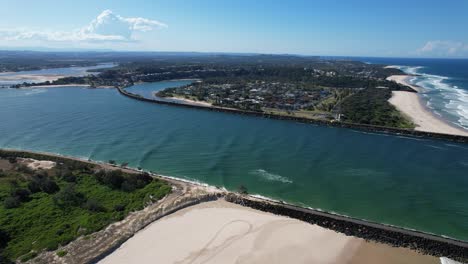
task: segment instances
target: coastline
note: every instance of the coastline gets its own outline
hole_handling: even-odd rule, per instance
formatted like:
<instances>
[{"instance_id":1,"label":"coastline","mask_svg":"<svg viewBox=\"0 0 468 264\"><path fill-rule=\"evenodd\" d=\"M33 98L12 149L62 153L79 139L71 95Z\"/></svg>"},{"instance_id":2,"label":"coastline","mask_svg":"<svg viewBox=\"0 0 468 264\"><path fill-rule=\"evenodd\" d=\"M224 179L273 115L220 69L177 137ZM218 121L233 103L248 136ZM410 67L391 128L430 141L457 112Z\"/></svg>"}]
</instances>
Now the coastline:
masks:
<instances>
[{"instance_id":1,"label":"coastline","mask_svg":"<svg viewBox=\"0 0 468 264\"><path fill-rule=\"evenodd\" d=\"M23 89L50 88L60 88L79 87L86 87L94 89L113 89L116 87L110 86L102 86L92 87L91 85L87 84L65 84L57 85L52 84L48 85L36 85L28 86L17 88L18 89Z\"/></svg>"},{"instance_id":2,"label":"coastline","mask_svg":"<svg viewBox=\"0 0 468 264\"><path fill-rule=\"evenodd\" d=\"M259 117L280 120L291 121L310 124L359 130L367 132L372 132L415 137L423 137L435 139L445 140L463 143L468 143L468 136L466 135L440 133L434 132L400 128L379 126L363 124L342 122L338 121L329 121L318 119L314 119L291 115L282 115L271 113L250 111L246 110L213 106L207 106L170 101L171 100L160 100L142 97L142 96L126 91L124 87L117 87L118 92L122 95L130 98L136 100L151 103L204 110L210 111L221 112Z\"/></svg>"},{"instance_id":3,"label":"coastline","mask_svg":"<svg viewBox=\"0 0 468 264\"><path fill-rule=\"evenodd\" d=\"M109 255L134 235L138 231L143 229L158 219L194 205L211 201L223 199L230 203L241 205L246 208L250 208L275 215L297 219L309 224L316 225L327 230L332 230L345 235L378 243L379 248L384 245L419 252L437 257L448 257L455 259L468 261L468 242L412 230L395 227L338 215L312 209L305 208L265 199L252 195L241 195L204 184L177 179L155 174L153 176L169 182L174 185L174 193L168 197L142 211L135 212L130 218L123 220L124 225L131 225L122 233L115 229L123 226L120 222L114 224L92 236L96 238L102 233L105 237L104 242L109 243L103 248L102 242L81 238L60 249L79 253L66 255L72 258L89 258L94 263ZM133 173L141 173L140 170L108 164L103 162L94 161L54 154L20 150L1 150L0 151L24 153L28 155L43 155L43 159L49 158L56 161L63 159L69 159L96 165L106 169L121 169L126 172ZM55 252L45 252L39 255L41 260L56 258ZM133 230L129 234L127 229ZM101 247L96 247L97 242Z\"/></svg>"},{"instance_id":4,"label":"coastline","mask_svg":"<svg viewBox=\"0 0 468 264\"><path fill-rule=\"evenodd\" d=\"M392 97L388 101L393 105L416 125L415 130L420 131L446 134L453 135L468 136L468 130L463 129L449 123L445 120L431 112L424 104L418 93L422 93L423 89L408 82L409 75L395 75L387 78L387 80L396 82L400 84L408 86L417 91L416 93L404 91L392 91Z\"/></svg>"},{"instance_id":5,"label":"coastline","mask_svg":"<svg viewBox=\"0 0 468 264\"><path fill-rule=\"evenodd\" d=\"M5 73L0 73L0 78L1 76L2 81L11 81L26 80L30 80L43 82L48 81L53 81L66 77L65 75L56 75L50 74L50 75L30 74L17 74L14 72L3 72Z\"/></svg>"}]
</instances>

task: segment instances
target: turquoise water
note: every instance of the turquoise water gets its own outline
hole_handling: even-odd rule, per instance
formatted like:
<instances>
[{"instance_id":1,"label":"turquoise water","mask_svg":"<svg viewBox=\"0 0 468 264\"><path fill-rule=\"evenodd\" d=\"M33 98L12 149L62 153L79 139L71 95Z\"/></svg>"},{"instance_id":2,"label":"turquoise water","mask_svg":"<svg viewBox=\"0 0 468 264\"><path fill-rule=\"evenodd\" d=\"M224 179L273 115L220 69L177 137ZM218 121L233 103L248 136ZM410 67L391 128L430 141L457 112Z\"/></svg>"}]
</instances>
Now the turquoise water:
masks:
<instances>
[{"instance_id":1,"label":"turquoise water","mask_svg":"<svg viewBox=\"0 0 468 264\"><path fill-rule=\"evenodd\" d=\"M103 161L113 159L166 175L222 186L232 190L243 184L248 187L249 192L302 205L375 221L468 240L468 145L424 139L418 139L378 134L370 134L347 129L323 127L276 120L160 105L133 100L123 96L113 89L89 89L76 87L26 90L0 89L0 147L52 152ZM147 85L138 89L158 89L162 86L174 86L174 82Z\"/></svg>"},{"instance_id":2,"label":"turquoise water","mask_svg":"<svg viewBox=\"0 0 468 264\"><path fill-rule=\"evenodd\" d=\"M155 96L154 92L166 89L167 88L184 86L189 84L193 82L192 80L172 80L170 81L159 82L151 83L143 83L135 85L131 87L126 88L127 91L136 94L138 94L144 97L152 99L162 99Z\"/></svg>"}]
</instances>

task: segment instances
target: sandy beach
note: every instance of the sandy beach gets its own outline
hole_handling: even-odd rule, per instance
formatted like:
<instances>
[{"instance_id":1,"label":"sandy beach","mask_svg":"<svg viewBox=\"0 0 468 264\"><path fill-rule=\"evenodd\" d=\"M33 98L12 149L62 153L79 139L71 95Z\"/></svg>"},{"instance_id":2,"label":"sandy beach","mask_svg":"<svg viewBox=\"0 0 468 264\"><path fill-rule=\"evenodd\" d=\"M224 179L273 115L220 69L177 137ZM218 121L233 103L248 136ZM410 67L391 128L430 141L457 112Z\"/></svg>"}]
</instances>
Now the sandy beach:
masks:
<instances>
[{"instance_id":1,"label":"sandy beach","mask_svg":"<svg viewBox=\"0 0 468 264\"><path fill-rule=\"evenodd\" d=\"M111 254L99 262L103 264L136 263L312 263L383 263L439 263L438 258L422 255L410 250L390 247L386 245L365 242L364 240L347 236L293 219L262 212L230 203L222 200L197 205L179 211L155 222L139 232Z\"/></svg>"},{"instance_id":2,"label":"sandy beach","mask_svg":"<svg viewBox=\"0 0 468 264\"><path fill-rule=\"evenodd\" d=\"M210 103L201 101L197 101L184 98L176 97L165 97L165 99L173 100L177 101L181 103L184 103L194 105L209 107L210 107L214 106Z\"/></svg>"},{"instance_id":3,"label":"sandy beach","mask_svg":"<svg viewBox=\"0 0 468 264\"><path fill-rule=\"evenodd\" d=\"M0 80L3 81L9 81L28 80L33 82L37 82L54 81L67 76L61 75L48 75L28 74L15 74L9 75L6 73L2 73L4 74L0 74Z\"/></svg>"},{"instance_id":4,"label":"sandy beach","mask_svg":"<svg viewBox=\"0 0 468 264\"><path fill-rule=\"evenodd\" d=\"M418 93L402 91L392 91L392 98L388 101L407 117L413 121L416 126L415 130L447 134L468 136L468 131L461 128L455 127L455 125L451 125L433 114L424 104L418 94ZM401 84L409 86L418 92L422 92L421 88L413 85L408 82L409 76L403 75L395 75L387 78L387 80L394 81Z\"/></svg>"},{"instance_id":5,"label":"sandy beach","mask_svg":"<svg viewBox=\"0 0 468 264\"><path fill-rule=\"evenodd\" d=\"M84 84L65 84L61 85L40 85L24 87L21 87L21 89L27 89L44 88L58 88L75 87L90 87L90 85Z\"/></svg>"}]
</instances>

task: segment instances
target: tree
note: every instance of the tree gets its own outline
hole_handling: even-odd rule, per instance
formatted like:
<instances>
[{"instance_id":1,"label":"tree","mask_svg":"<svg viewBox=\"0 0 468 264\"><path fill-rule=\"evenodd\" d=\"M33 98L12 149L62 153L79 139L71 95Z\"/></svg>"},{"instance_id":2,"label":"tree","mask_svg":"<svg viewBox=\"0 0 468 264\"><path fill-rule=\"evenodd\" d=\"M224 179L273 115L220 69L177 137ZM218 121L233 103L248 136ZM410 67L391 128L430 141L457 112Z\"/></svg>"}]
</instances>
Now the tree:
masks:
<instances>
[{"instance_id":1,"label":"tree","mask_svg":"<svg viewBox=\"0 0 468 264\"><path fill-rule=\"evenodd\" d=\"M86 201L84 195L76 191L75 187L73 184L69 184L54 195L53 199L55 204L62 207L74 206L78 206L82 204Z\"/></svg>"},{"instance_id":2,"label":"tree","mask_svg":"<svg viewBox=\"0 0 468 264\"><path fill-rule=\"evenodd\" d=\"M38 182L38 181L33 180L27 183L29 184L27 186L30 192L32 193L36 193L41 191L41 187L39 183Z\"/></svg>"},{"instance_id":3,"label":"tree","mask_svg":"<svg viewBox=\"0 0 468 264\"><path fill-rule=\"evenodd\" d=\"M13 188L10 192L11 197L15 197L19 202L26 202L30 200L29 195L30 197L31 192L27 189L19 188Z\"/></svg>"},{"instance_id":4,"label":"tree","mask_svg":"<svg viewBox=\"0 0 468 264\"><path fill-rule=\"evenodd\" d=\"M76 177L69 169L65 169L61 171L60 176L64 181L71 182L76 182Z\"/></svg>"},{"instance_id":5,"label":"tree","mask_svg":"<svg viewBox=\"0 0 468 264\"><path fill-rule=\"evenodd\" d=\"M57 193L56 192L60 189L56 182L48 178L42 178L39 182L39 184L42 190L43 191L49 194Z\"/></svg>"},{"instance_id":6,"label":"tree","mask_svg":"<svg viewBox=\"0 0 468 264\"><path fill-rule=\"evenodd\" d=\"M114 211L120 212L125 210L125 205L119 204L118 204L114 206Z\"/></svg>"}]
</instances>

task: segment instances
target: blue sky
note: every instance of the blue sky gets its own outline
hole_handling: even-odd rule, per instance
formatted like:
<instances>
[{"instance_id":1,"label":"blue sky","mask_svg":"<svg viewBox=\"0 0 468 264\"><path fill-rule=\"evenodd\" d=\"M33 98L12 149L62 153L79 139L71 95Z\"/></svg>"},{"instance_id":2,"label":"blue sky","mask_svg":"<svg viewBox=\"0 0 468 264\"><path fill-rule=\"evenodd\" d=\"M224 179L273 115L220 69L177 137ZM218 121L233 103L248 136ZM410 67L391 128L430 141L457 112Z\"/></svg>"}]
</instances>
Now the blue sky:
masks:
<instances>
[{"instance_id":1,"label":"blue sky","mask_svg":"<svg viewBox=\"0 0 468 264\"><path fill-rule=\"evenodd\" d=\"M272 53L284 53L312 55L416 57L468 57L468 1L462 0L414 0L410 1L332 0L323 1L303 0L258 0L254 1L240 0L155 0L151 1L135 0L82 0L78 1L58 0L0 0L0 47L20 48L37 47L68 49L98 49L164 51L241 52Z\"/></svg>"}]
</instances>

